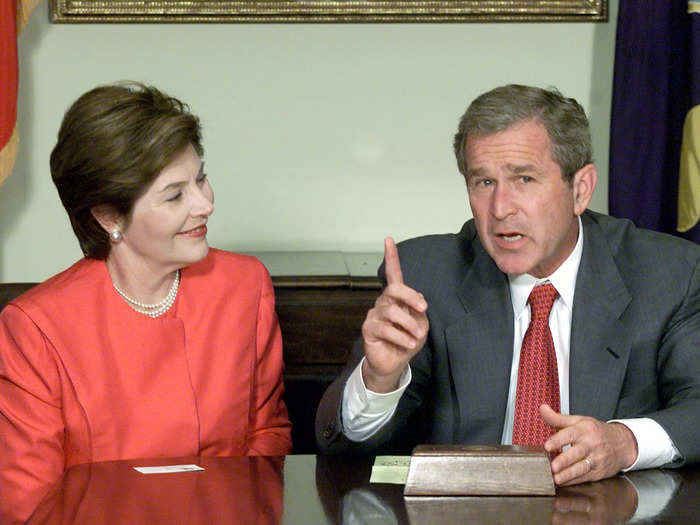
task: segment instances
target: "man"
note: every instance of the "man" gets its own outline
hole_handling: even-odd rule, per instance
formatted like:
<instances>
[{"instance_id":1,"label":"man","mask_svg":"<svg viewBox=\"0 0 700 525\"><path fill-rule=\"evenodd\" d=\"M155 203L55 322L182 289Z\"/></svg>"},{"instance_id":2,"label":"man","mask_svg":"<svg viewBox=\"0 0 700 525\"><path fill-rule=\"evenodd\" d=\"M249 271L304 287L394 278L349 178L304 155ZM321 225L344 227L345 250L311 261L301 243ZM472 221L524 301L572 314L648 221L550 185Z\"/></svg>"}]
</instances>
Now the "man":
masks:
<instances>
[{"instance_id":1,"label":"man","mask_svg":"<svg viewBox=\"0 0 700 525\"><path fill-rule=\"evenodd\" d=\"M566 485L601 479L625 470L680 465L700 459L700 247L673 237L634 228L634 224L586 210L597 182L587 119L581 105L556 91L509 84L479 96L462 116L454 144L460 172L464 175L473 216L458 234L426 236L401 243L398 250L391 239L385 240L385 262L379 273L385 287L367 317L346 369L325 394L317 414L317 438L322 451L407 452L418 443L511 444L541 444L553 455L552 468L555 484ZM550 298L543 315L538 300L545 291Z\"/></svg>"}]
</instances>

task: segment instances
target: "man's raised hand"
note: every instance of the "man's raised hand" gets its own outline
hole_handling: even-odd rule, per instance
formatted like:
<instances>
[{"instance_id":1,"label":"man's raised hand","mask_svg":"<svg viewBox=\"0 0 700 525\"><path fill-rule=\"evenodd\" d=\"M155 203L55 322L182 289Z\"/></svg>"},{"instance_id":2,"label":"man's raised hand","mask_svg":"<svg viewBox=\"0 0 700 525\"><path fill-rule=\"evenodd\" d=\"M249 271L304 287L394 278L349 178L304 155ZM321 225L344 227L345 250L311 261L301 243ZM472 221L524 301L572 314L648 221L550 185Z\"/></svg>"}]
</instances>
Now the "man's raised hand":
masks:
<instances>
[{"instance_id":1,"label":"man's raised hand","mask_svg":"<svg viewBox=\"0 0 700 525\"><path fill-rule=\"evenodd\" d=\"M374 307L370 309L362 326L365 356L362 371L365 386L371 391L381 393L397 389L400 376L410 360L424 345L428 334L429 324L426 313L428 305L422 294L404 284L397 250L393 239L385 238L385 272L387 285L376 301Z\"/></svg>"}]
</instances>

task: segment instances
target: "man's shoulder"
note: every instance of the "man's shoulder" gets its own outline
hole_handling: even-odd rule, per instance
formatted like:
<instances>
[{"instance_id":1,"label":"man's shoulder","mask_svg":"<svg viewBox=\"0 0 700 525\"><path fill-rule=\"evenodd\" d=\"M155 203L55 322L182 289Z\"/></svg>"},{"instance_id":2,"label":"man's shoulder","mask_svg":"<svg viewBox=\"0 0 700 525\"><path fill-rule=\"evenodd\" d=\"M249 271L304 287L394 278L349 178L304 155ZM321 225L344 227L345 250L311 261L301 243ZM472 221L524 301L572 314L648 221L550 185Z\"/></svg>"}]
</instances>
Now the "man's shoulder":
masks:
<instances>
[{"instance_id":1,"label":"man's shoulder","mask_svg":"<svg viewBox=\"0 0 700 525\"><path fill-rule=\"evenodd\" d=\"M582 263L598 274L605 268L610 268L606 261L613 262L616 272L626 284L627 289L635 294L642 293L656 297L683 297L696 275L700 266L700 246L684 239L667 234L636 227L631 221L594 213L587 212L584 218L584 250Z\"/></svg>"},{"instance_id":2,"label":"man's shoulder","mask_svg":"<svg viewBox=\"0 0 700 525\"><path fill-rule=\"evenodd\" d=\"M432 234L408 239L397 244L403 275L410 280L423 277L434 277L448 278L452 275L456 278L461 278L473 259L475 251L480 246L472 220L468 220L458 233Z\"/></svg>"},{"instance_id":3,"label":"man's shoulder","mask_svg":"<svg viewBox=\"0 0 700 525\"><path fill-rule=\"evenodd\" d=\"M478 241L472 219L466 222L460 231L456 233L433 234L415 237L399 242L397 246L399 250L399 254L429 256L444 258L452 252L457 253L463 253L464 249L469 249L471 245L474 241Z\"/></svg>"},{"instance_id":4,"label":"man's shoulder","mask_svg":"<svg viewBox=\"0 0 700 525\"><path fill-rule=\"evenodd\" d=\"M700 261L700 246L687 240L672 235L636 227L632 221L594 212L587 211L584 218L584 232L595 235L602 233L606 243L614 257L618 260L628 260L633 264L641 259L654 259L659 263L668 258L679 259L694 266Z\"/></svg>"}]
</instances>

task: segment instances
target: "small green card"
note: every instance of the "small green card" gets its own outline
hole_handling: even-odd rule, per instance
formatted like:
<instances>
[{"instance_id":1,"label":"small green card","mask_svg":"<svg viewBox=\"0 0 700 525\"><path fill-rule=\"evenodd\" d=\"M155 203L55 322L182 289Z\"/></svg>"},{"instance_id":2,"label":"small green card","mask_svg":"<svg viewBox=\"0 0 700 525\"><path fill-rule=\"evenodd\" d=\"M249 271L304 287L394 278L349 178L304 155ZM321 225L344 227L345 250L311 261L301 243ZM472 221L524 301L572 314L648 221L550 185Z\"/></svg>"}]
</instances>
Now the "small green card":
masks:
<instances>
[{"instance_id":1,"label":"small green card","mask_svg":"<svg viewBox=\"0 0 700 525\"><path fill-rule=\"evenodd\" d=\"M377 456L373 466L370 481L372 483L384 483L405 484L407 478L411 456Z\"/></svg>"}]
</instances>

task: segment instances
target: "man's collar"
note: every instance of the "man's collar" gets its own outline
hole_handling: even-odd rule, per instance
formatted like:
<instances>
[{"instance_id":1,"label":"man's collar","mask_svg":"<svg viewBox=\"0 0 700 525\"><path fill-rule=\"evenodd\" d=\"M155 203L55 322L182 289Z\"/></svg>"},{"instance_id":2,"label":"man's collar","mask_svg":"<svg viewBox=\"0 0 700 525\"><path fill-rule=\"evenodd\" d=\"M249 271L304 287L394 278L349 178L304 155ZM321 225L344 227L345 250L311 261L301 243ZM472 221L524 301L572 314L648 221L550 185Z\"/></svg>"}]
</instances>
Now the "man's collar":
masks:
<instances>
[{"instance_id":1,"label":"man's collar","mask_svg":"<svg viewBox=\"0 0 700 525\"><path fill-rule=\"evenodd\" d=\"M529 274L508 275L510 289L514 315L516 321L525 309L529 295L534 286L548 282L556 288L559 296L570 311L572 310L577 275L583 252L583 230L581 218L578 216L578 238L575 246L568 258L549 276L542 278L537 278Z\"/></svg>"}]
</instances>

